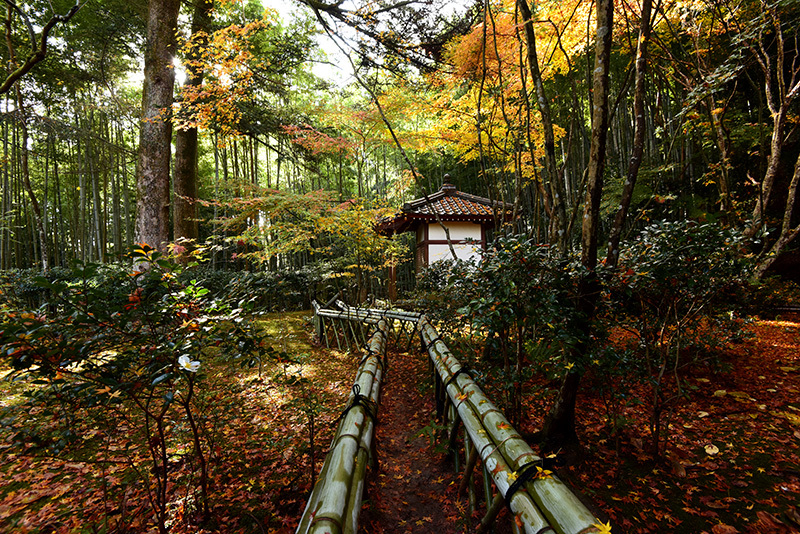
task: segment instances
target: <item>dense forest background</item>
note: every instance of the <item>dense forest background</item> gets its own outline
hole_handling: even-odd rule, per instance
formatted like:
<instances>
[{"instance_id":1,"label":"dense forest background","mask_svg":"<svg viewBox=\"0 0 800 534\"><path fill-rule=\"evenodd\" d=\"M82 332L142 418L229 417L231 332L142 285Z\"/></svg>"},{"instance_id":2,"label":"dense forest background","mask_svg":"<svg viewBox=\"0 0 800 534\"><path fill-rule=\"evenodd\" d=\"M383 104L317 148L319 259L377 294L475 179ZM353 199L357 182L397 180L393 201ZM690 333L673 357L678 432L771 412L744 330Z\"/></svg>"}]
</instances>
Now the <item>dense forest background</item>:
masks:
<instances>
[{"instance_id":1,"label":"dense forest background","mask_svg":"<svg viewBox=\"0 0 800 534\"><path fill-rule=\"evenodd\" d=\"M354 264L378 267L410 258L380 238L354 247L338 238L368 232L371 217L388 214L407 200L438 190L446 173L458 189L514 204L517 217L512 233L522 233L565 252L579 249L592 150L597 14L592 2L481 2L459 5L374 3L347 7L308 0L288 21L254 1L184 2L180 7L175 46L174 102L143 122L142 67L148 29L146 2L7 3L3 59L11 76L35 56L32 67L3 87L0 269L64 267L72 260L115 261L135 243L155 239L142 229L161 224L166 232L153 247L188 240L178 251L206 246L215 268L269 270L338 263L341 271ZM797 3L739 1L645 2L614 4L609 28L607 122L597 229L599 256L614 264L625 239L655 220L689 220L743 230L762 274L782 252L793 249L799 223L795 200L798 177L797 95L800 90ZM142 144L141 126L169 122L173 137L167 198L152 199L143 187L142 151L165 152ZM314 75L313 64L327 61L318 44L322 37L339 47L333 60L349 75L350 85L334 85ZM355 261L339 261L353 250L370 251ZM157 76L145 68L145 88ZM156 203L163 208L156 216L145 208Z\"/></svg>"}]
</instances>

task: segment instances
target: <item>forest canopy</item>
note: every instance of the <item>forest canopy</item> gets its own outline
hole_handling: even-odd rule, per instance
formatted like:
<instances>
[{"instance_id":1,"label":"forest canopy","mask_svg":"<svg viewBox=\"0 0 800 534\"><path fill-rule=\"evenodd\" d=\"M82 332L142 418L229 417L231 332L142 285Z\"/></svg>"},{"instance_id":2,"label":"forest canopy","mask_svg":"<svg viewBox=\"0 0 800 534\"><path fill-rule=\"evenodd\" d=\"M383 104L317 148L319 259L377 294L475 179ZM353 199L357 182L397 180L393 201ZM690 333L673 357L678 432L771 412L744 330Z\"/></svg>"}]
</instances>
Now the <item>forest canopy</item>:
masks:
<instances>
[{"instance_id":1,"label":"forest canopy","mask_svg":"<svg viewBox=\"0 0 800 534\"><path fill-rule=\"evenodd\" d=\"M453 4L386 2L348 6L308 0L285 16L254 1L200 1L180 7L177 40L170 45L179 77L167 96L172 103L142 123L140 72L149 29L145 1L7 5L5 63L21 67L32 49L47 52L7 88L3 106L4 158L0 268L63 266L73 258L112 261L145 236L141 232L159 218L161 244L182 239L213 243L215 266L233 265L242 226L225 223L231 217L242 222L236 199L257 199L275 190L302 195L318 190L330 190L338 201L355 198L372 205L399 207L403 201L438 190L445 174L461 190L514 204L518 218L508 232L528 234L565 252L579 248L592 138L592 81L597 19L594 3L513 1ZM739 228L747 234L760 276L778 258L797 247L797 94L800 90L796 2L643 2L639 4L614 3L610 29L608 119L598 231L601 254L613 263L626 236L654 220L689 220ZM140 186L147 169L140 127L162 121L175 137L174 176L166 169L157 201ZM328 60L351 72L350 85L333 85L318 77L314 65ZM284 251L271 264L301 265L312 259ZM268 232L248 252L271 249ZM151 213L147 205L167 206Z\"/></svg>"}]
</instances>

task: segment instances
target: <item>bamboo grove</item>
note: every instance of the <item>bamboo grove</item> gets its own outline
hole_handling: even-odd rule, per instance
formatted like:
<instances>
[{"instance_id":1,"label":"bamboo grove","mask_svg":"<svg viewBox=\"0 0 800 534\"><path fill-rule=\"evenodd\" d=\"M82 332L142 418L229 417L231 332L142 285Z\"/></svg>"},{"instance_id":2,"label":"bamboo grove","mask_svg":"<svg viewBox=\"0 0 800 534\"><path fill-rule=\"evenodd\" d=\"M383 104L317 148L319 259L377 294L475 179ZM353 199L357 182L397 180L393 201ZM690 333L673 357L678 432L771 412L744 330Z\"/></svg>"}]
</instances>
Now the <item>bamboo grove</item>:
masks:
<instances>
[{"instance_id":1,"label":"bamboo grove","mask_svg":"<svg viewBox=\"0 0 800 534\"><path fill-rule=\"evenodd\" d=\"M364 3L347 10L336 4L305 0L289 21L254 1L221 0L183 7L178 30L179 75L170 114L177 148L181 131L197 129L196 183L188 196L178 186L180 149L175 149L175 190L170 192L170 242L185 238L214 244L215 262L225 265L243 252L271 257L248 265L266 269L312 262L320 231L301 246L270 247L280 236L268 229L281 218L267 210L276 191L301 197L323 189L332 192L318 208L354 198L368 208L400 205L410 197L437 190L446 172L460 189L514 204L518 222L514 229L566 252L579 249L594 135L593 66L598 36L595 3L582 0L530 3L526 0L449 4L431 0L417 7L387 2ZM644 0L636 3L615 2L610 12L607 121L598 225L599 256L613 266L631 230L657 220L692 220L739 228L752 240L760 276L785 250L791 250L798 232L795 199L799 175L796 122L800 80L797 2ZM5 94L2 118L3 154L0 237L0 269L65 265L71 258L111 261L142 237L135 226L141 165L137 157L141 120L139 70L145 32L145 3L111 1L88 4L51 30L49 53ZM13 65L27 38L21 14L43 25L52 14L48 8L8 11L6 61ZM328 56L355 81L345 86L330 85L313 73L313 64L326 61L319 34L326 33L348 56ZM187 197L195 207L186 212L181 205ZM255 203L264 208L240 217ZM185 230L189 219L197 230Z\"/></svg>"}]
</instances>

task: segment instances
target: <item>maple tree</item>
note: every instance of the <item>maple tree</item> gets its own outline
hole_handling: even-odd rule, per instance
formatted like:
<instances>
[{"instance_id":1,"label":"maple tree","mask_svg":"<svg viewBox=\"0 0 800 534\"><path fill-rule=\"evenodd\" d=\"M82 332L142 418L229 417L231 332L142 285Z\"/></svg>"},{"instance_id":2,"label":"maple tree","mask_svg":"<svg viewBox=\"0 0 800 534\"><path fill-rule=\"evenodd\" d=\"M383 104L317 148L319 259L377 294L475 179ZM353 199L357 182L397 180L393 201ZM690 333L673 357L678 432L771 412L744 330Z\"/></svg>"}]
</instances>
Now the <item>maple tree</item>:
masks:
<instances>
[{"instance_id":1,"label":"maple tree","mask_svg":"<svg viewBox=\"0 0 800 534\"><path fill-rule=\"evenodd\" d=\"M198 212L196 203L198 186L198 166L199 148L198 129L195 125L177 127L175 134L175 161L173 181L173 240L197 240L199 236ZM196 62L206 44L206 32L208 32L213 4L212 0L197 0L192 15L192 34L189 39L190 45L184 47L189 60L186 66L186 80L184 87L195 88L202 85L205 69L199 66Z\"/></svg>"},{"instance_id":2,"label":"maple tree","mask_svg":"<svg viewBox=\"0 0 800 534\"><path fill-rule=\"evenodd\" d=\"M378 234L375 227L380 218L393 214L393 208L383 208L354 200L338 204L330 192L318 191L302 195L280 190L263 190L251 198L233 200L227 205L236 213L224 221L226 228L233 233L231 239L253 246L253 250L236 255L250 261L264 263L278 255L309 254L328 271L330 279L345 286L351 285L345 279L355 278L356 293L361 300L381 287L384 269L407 259L401 244Z\"/></svg>"}]
</instances>

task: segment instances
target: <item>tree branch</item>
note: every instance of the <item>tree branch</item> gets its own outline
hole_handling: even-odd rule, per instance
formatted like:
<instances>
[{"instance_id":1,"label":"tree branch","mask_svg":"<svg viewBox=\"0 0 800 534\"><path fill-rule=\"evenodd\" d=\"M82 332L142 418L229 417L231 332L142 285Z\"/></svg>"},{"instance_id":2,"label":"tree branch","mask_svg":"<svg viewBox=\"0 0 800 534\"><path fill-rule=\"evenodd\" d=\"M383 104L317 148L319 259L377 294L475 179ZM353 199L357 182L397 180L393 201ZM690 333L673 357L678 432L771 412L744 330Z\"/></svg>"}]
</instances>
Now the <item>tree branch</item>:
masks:
<instances>
[{"instance_id":1,"label":"tree branch","mask_svg":"<svg viewBox=\"0 0 800 534\"><path fill-rule=\"evenodd\" d=\"M10 0L4 0L7 6L19 15L27 29L31 43L31 49L30 53L23 64L10 72L0 86L0 94L7 93L15 83L46 57L47 51L47 40L50 32L56 24L69 21L80 9L84 4L77 0L75 4L65 15L54 15L45 25L42 30L39 41L37 46L35 33L31 22L28 18L15 3Z\"/></svg>"}]
</instances>

